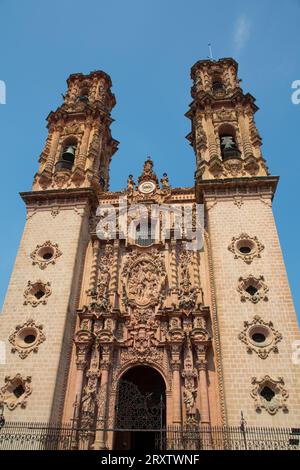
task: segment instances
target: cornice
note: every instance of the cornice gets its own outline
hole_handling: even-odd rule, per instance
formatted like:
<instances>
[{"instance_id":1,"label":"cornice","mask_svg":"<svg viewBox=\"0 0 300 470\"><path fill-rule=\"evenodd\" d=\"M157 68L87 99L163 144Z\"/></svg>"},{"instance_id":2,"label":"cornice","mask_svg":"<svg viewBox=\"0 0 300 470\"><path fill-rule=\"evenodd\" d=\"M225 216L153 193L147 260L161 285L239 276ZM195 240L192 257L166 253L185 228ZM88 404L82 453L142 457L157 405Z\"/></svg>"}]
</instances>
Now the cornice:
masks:
<instances>
[{"instance_id":1,"label":"cornice","mask_svg":"<svg viewBox=\"0 0 300 470\"><path fill-rule=\"evenodd\" d=\"M279 179L279 176L263 176L261 177L248 177L219 179L207 180L196 182L196 192L197 202L203 203L203 201L209 197L223 197L237 195L246 197L264 194L269 194L273 200Z\"/></svg>"},{"instance_id":2,"label":"cornice","mask_svg":"<svg viewBox=\"0 0 300 470\"><path fill-rule=\"evenodd\" d=\"M93 189L89 188L76 188L72 189L59 189L38 191L22 192L19 194L27 206L53 205L53 203L71 205L69 204L88 203L92 206L97 207L98 200L96 193Z\"/></svg>"}]
</instances>

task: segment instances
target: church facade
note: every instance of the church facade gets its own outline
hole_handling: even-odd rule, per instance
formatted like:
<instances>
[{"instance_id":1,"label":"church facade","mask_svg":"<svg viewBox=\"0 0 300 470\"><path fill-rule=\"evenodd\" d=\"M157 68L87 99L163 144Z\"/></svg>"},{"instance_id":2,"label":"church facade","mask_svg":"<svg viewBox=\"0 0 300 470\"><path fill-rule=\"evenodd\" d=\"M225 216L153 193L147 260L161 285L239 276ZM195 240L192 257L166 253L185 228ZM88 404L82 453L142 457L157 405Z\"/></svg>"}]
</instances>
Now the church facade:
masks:
<instances>
[{"instance_id":1,"label":"church facade","mask_svg":"<svg viewBox=\"0 0 300 470\"><path fill-rule=\"evenodd\" d=\"M102 71L70 75L63 104L48 116L48 136L30 192L20 193L27 207L27 220L0 320L1 340L6 341L6 364L0 366L0 398L7 421L72 423L90 432L82 447L98 449L131 448L142 440L139 429L164 429L168 427L235 426L240 425L241 411L250 426L300 427L300 393L299 364L293 359L294 347L300 336L272 210L272 201L279 178L270 174L261 152L262 141L254 121L257 108L253 96L241 90L237 64L231 57L215 61L202 59L192 67L192 102L186 116L191 120L191 132L187 137L194 150L196 159L194 187L173 188L166 173L157 177L152 159L146 160L139 176L129 175L126 190L109 192L109 166L119 144L111 135L111 112L115 104L110 77Z\"/></svg>"}]
</instances>

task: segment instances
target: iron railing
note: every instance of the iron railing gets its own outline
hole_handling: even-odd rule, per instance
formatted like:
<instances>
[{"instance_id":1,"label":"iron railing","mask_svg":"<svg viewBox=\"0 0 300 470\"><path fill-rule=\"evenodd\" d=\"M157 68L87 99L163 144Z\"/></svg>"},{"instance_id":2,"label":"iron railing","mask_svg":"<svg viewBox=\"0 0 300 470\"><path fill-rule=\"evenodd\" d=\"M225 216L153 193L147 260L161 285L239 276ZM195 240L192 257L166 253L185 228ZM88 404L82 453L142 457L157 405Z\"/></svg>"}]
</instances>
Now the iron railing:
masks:
<instances>
[{"instance_id":1,"label":"iron railing","mask_svg":"<svg viewBox=\"0 0 300 470\"><path fill-rule=\"evenodd\" d=\"M163 450L256 450L300 450L300 428L291 428L227 426L221 427L204 426L198 427L179 427L171 426L164 429L135 430L127 429L105 429L104 433L108 442L113 446L113 437L117 432L128 433L142 432L145 437L145 446L147 441L145 433L155 434L155 450ZM6 422L0 432L0 450L70 450L91 448L96 432L100 429L77 429L70 423L65 424L17 422Z\"/></svg>"}]
</instances>

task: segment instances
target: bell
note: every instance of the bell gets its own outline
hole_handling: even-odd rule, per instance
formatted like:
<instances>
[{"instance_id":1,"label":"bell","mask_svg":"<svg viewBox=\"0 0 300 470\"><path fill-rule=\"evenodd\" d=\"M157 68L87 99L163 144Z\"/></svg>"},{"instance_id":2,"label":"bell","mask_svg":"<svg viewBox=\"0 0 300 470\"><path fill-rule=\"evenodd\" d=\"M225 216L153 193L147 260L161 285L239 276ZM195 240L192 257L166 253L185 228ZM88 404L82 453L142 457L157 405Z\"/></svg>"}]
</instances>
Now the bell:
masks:
<instances>
[{"instance_id":1,"label":"bell","mask_svg":"<svg viewBox=\"0 0 300 470\"><path fill-rule=\"evenodd\" d=\"M75 154L75 146L67 146L63 152L62 157L63 160L68 161L73 163L74 162Z\"/></svg>"}]
</instances>

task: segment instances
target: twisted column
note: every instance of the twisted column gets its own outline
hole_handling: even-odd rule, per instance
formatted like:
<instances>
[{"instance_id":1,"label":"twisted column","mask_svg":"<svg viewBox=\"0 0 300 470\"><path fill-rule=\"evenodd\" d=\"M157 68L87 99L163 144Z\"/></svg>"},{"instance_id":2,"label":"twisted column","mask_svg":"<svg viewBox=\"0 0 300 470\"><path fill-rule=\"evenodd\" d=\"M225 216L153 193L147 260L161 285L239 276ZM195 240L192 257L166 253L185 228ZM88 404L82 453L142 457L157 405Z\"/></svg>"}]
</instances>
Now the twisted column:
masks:
<instances>
[{"instance_id":1,"label":"twisted column","mask_svg":"<svg viewBox=\"0 0 300 470\"><path fill-rule=\"evenodd\" d=\"M101 376L101 380L99 392L98 397L98 406L97 425L97 429L95 437L94 448L96 450L106 450L105 435L105 430L107 409L108 399L108 394L109 376L111 360L112 351L111 346L103 346L103 354L100 366Z\"/></svg>"},{"instance_id":2,"label":"twisted column","mask_svg":"<svg viewBox=\"0 0 300 470\"><path fill-rule=\"evenodd\" d=\"M52 134L51 145L51 146L48 158L45 166L45 170L49 172L52 172L54 166L57 150L58 145L60 136L60 129L55 128Z\"/></svg>"},{"instance_id":3,"label":"twisted column","mask_svg":"<svg viewBox=\"0 0 300 470\"><path fill-rule=\"evenodd\" d=\"M238 110L237 112L238 116L238 120L241 134L243 149L243 151L245 158L253 155L252 145L250 141L248 130L245 122L245 118L244 114L242 110Z\"/></svg>"},{"instance_id":4,"label":"twisted column","mask_svg":"<svg viewBox=\"0 0 300 470\"><path fill-rule=\"evenodd\" d=\"M78 167L82 169L84 169L85 165L85 162L87 154L89 140L91 129L91 125L88 123L87 123L85 128L83 136L80 147L80 151L78 161Z\"/></svg>"},{"instance_id":5,"label":"twisted column","mask_svg":"<svg viewBox=\"0 0 300 470\"><path fill-rule=\"evenodd\" d=\"M90 273L89 287L90 291L92 291L96 289L97 285L97 277L98 259L100 247L100 241L97 237L93 242L92 247L92 261Z\"/></svg>"},{"instance_id":6,"label":"twisted column","mask_svg":"<svg viewBox=\"0 0 300 470\"><path fill-rule=\"evenodd\" d=\"M206 347L196 347L197 353L197 365L199 376L199 382L198 380L199 388L200 412L201 424L210 425L210 421L209 398L208 394L207 371Z\"/></svg>"}]
</instances>

